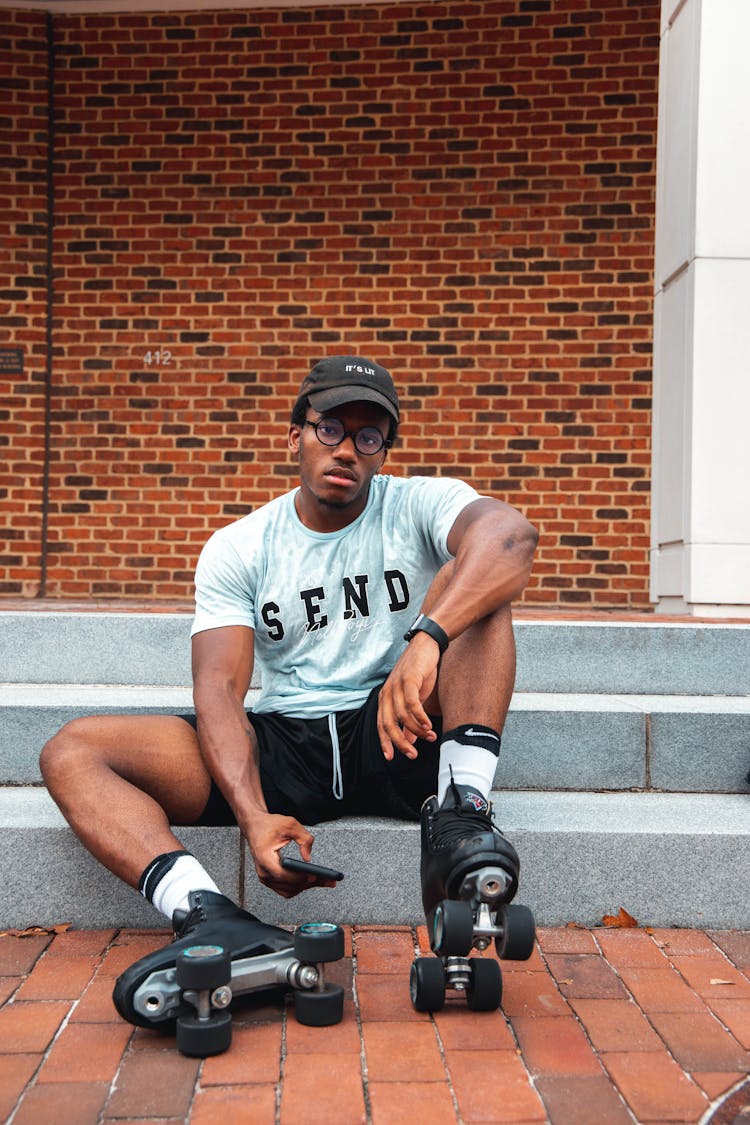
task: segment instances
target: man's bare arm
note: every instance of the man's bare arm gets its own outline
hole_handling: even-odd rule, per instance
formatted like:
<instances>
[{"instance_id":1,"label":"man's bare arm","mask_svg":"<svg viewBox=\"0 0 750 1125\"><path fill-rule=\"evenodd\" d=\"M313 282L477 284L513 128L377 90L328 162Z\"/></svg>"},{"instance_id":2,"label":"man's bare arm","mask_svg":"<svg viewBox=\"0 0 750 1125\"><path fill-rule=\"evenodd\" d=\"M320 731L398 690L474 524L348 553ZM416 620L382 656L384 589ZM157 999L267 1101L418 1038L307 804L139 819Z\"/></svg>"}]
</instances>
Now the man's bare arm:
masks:
<instances>
[{"instance_id":1,"label":"man's bare arm","mask_svg":"<svg viewBox=\"0 0 750 1125\"><path fill-rule=\"evenodd\" d=\"M454 558L441 570L425 596L422 610L442 628L450 640L459 636L471 625L511 602L521 594L529 579L537 537L537 531L517 510L493 498L478 498L460 512L448 536L447 545ZM440 654L438 644L426 633L417 633L395 665L380 694L378 724L381 743L386 758L392 758L395 748L408 757L416 757L413 744L417 738L435 739L431 723L423 705L436 687Z\"/></svg>"},{"instance_id":2,"label":"man's bare arm","mask_svg":"<svg viewBox=\"0 0 750 1125\"><path fill-rule=\"evenodd\" d=\"M199 632L193 639L193 682L200 748L207 769L229 803L251 851L260 880L286 898L317 882L310 877L285 871L280 865L279 852L289 842L296 841L303 859L310 860L314 836L293 817L269 814L263 794L259 768L257 739L245 712L244 701L251 682L254 656L254 633L249 627L230 626Z\"/></svg>"},{"instance_id":3,"label":"man's bare arm","mask_svg":"<svg viewBox=\"0 0 750 1125\"><path fill-rule=\"evenodd\" d=\"M454 559L450 579L438 598L430 607L430 617L439 623L451 639L461 634L467 627L503 605L509 604L521 595L529 580L538 536L536 529L522 514L508 504L489 497L482 497L468 505L460 512L448 536L447 546Z\"/></svg>"}]
</instances>

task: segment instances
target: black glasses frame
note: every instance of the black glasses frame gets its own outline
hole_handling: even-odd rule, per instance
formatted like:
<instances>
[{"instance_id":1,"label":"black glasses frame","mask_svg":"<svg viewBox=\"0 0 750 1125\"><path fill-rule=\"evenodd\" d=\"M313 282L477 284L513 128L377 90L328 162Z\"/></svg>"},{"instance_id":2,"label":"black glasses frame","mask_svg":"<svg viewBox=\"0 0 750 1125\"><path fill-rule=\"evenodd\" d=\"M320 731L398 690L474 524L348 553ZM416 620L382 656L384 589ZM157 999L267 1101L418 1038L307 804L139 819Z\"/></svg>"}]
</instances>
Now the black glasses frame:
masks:
<instances>
[{"instance_id":1,"label":"black glasses frame","mask_svg":"<svg viewBox=\"0 0 750 1125\"><path fill-rule=\"evenodd\" d=\"M372 456L391 447L392 442L383 437L382 433L374 426L365 426L355 431L347 431L338 418L323 418L316 421L305 420L304 424L312 427L319 442L329 448L337 448L347 437L351 437L357 452L364 456ZM341 428L341 436L336 441L330 442L323 439L318 431L318 427L324 423L330 426L334 425ZM358 439L364 431L378 435L381 444L375 449L363 450L358 443Z\"/></svg>"}]
</instances>

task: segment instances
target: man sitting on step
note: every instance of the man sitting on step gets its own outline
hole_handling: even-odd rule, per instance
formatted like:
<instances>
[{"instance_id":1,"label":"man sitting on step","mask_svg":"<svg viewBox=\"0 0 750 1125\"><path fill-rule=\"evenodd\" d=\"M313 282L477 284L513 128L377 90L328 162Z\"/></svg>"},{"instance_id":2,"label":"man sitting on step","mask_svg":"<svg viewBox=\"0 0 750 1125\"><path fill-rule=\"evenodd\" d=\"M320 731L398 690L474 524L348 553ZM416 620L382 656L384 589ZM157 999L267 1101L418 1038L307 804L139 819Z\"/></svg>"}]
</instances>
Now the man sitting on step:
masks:
<instances>
[{"instance_id":1,"label":"man sitting on step","mask_svg":"<svg viewBox=\"0 0 750 1125\"><path fill-rule=\"evenodd\" d=\"M360 356L333 356L319 361L302 383L288 432L288 446L299 467L299 486L212 535L201 554L196 573L196 610L192 633L195 716L113 716L78 719L67 724L43 749L40 763L47 787L79 839L109 870L140 891L176 925L182 943L221 942L236 954L254 944L257 926L272 944L270 930L223 896L198 859L185 850L170 826L238 824L249 846L260 881L286 898L326 880L283 868L279 853L292 841L309 861L314 839L306 825L354 814L418 819L425 803L422 876L426 911L437 898L456 897L453 860L460 851L462 873L476 854L494 854L508 873L509 898L517 886L518 858L490 820L489 799L516 670L510 606L528 582L536 532L518 511L456 479L380 475L399 426L399 398L386 369ZM177 943L144 959L143 974L174 962ZM244 703L256 662L261 674L261 693L248 713ZM128 996L120 996L120 1009L129 1017Z\"/></svg>"}]
</instances>

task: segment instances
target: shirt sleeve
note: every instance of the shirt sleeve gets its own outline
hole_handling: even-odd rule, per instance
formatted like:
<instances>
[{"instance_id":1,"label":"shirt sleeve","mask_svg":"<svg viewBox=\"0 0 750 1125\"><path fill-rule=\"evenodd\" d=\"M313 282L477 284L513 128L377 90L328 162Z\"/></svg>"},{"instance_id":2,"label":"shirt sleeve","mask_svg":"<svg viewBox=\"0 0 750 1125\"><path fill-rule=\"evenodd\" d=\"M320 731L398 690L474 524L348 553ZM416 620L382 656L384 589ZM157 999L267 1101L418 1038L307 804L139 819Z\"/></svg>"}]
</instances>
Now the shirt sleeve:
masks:
<instances>
[{"instance_id":1,"label":"shirt sleeve","mask_svg":"<svg viewBox=\"0 0 750 1125\"><path fill-rule=\"evenodd\" d=\"M431 543L439 558L446 562L453 557L448 549L447 539L458 515L467 505L480 498L480 494L464 481L445 478L411 478L412 487L409 498L409 516L426 541Z\"/></svg>"},{"instance_id":2,"label":"shirt sleeve","mask_svg":"<svg viewBox=\"0 0 750 1125\"><path fill-rule=\"evenodd\" d=\"M210 629L240 624L255 629L255 590L252 575L226 534L227 528L214 533L205 545L200 555L195 574L195 615L190 636Z\"/></svg>"}]
</instances>

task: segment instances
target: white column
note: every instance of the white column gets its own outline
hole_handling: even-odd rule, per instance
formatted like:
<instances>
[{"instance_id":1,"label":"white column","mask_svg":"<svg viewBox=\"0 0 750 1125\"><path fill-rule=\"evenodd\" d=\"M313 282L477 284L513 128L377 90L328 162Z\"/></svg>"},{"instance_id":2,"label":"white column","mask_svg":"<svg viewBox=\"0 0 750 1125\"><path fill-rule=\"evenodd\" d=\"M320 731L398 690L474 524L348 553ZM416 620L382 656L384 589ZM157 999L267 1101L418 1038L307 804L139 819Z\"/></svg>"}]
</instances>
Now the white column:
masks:
<instances>
[{"instance_id":1,"label":"white column","mask_svg":"<svg viewBox=\"0 0 750 1125\"><path fill-rule=\"evenodd\" d=\"M662 21L658 139L655 291L653 475L651 596L659 612L750 618L750 0L662 0Z\"/></svg>"}]
</instances>

